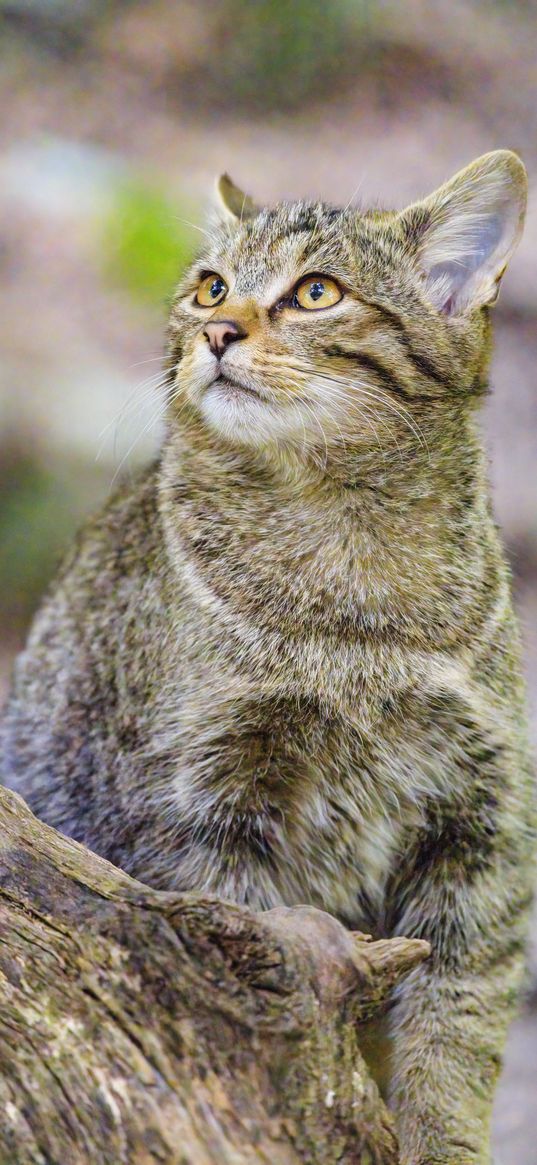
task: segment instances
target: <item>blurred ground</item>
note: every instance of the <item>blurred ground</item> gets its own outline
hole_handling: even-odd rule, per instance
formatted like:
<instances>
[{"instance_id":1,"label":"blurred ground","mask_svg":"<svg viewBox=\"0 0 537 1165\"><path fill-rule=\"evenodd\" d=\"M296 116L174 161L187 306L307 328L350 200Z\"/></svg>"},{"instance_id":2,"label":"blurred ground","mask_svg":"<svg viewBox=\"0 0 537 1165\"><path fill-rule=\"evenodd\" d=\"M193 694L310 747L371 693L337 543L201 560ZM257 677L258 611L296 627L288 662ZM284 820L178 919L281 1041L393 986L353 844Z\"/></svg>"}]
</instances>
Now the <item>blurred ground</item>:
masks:
<instances>
[{"instance_id":1,"label":"blurred ground","mask_svg":"<svg viewBox=\"0 0 537 1165\"><path fill-rule=\"evenodd\" d=\"M537 266L534 260L537 241L537 10L534 2L506 3L336 0L329 6L316 0L225 0L217 4L83 0L0 0L0 102L5 115L0 122L0 686L5 689L9 667L39 595L83 514L105 496L115 476L145 459L158 441L160 358L167 297L178 269L194 248L215 174L226 169L260 201L304 195L398 207L429 190L478 154L504 145L521 151L533 180L527 232L504 284L497 311L493 393L486 414L496 506L513 565L518 606L523 621L534 740L537 736L537 388ZM537 1009L530 1007L514 1029L497 1112L496 1140L504 1165L536 1165Z\"/></svg>"}]
</instances>

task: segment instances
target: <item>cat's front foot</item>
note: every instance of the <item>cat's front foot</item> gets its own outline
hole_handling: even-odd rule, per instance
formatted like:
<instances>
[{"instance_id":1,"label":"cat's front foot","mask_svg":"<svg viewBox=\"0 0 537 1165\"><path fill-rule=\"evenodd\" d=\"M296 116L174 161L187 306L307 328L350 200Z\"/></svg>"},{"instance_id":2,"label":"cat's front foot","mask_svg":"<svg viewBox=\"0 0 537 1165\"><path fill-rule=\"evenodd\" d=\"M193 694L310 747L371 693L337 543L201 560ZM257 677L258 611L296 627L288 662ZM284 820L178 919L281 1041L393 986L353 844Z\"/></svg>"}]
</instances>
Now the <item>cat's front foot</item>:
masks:
<instances>
[{"instance_id":1,"label":"cat's front foot","mask_svg":"<svg viewBox=\"0 0 537 1165\"><path fill-rule=\"evenodd\" d=\"M297 951L320 997L332 1002L355 993L358 1018L365 1018L381 1006L392 987L403 975L427 958L430 952L430 945L422 940L399 938L374 941L370 935L348 930L333 916L314 907L301 905L294 907L277 907L257 915L263 925L268 926L273 935Z\"/></svg>"}]
</instances>

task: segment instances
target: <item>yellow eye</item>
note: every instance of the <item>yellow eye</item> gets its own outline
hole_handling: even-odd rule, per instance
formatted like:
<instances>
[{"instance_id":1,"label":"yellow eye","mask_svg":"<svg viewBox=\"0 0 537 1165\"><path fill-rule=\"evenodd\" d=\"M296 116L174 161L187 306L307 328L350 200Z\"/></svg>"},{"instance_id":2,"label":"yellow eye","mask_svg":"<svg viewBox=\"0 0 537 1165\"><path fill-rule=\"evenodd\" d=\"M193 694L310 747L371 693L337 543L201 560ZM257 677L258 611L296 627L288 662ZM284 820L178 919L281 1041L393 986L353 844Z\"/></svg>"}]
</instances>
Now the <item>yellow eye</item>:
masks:
<instances>
[{"instance_id":1,"label":"yellow eye","mask_svg":"<svg viewBox=\"0 0 537 1165\"><path fill-rule=\"evenodd\" d=\"M333 306L342 299L342 291L333 280L319 276L310 276L303 280L295 290L292 301L293 306L311 310L317 310Z\"/></svg>"},{"instance_id":2,"label":"yellow eye","mask_svg":"<svg viewBox=\"0 0 537 1165\"><path fill-rule=\"evenodd\" d=\"M223 301L228 291L227 285L223 279L215 273L211 273L202 280L198 288L196 296L196 302L200 305L206 307L215 306Z\"/></svg>"}]
</instances>

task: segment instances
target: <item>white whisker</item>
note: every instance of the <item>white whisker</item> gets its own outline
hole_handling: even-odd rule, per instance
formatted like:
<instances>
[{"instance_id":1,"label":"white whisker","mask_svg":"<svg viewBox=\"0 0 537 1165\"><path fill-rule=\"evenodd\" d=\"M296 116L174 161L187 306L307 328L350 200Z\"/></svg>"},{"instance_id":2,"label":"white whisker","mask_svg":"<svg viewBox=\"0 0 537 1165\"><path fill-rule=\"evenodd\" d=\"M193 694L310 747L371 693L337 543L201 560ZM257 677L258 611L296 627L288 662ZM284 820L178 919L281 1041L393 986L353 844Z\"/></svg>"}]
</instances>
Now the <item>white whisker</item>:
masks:
<instances>
[{"instance_id":1,"label":"white whisker","mask_svg":"<svg viewBox=\"0 0 537 1165\"><path fill-rule=\"evenodd\" d=\"M168 374L160 372L135 388L116 414L104 427L99 435L99 442L95 459L99 461L103 453L107 438L112 429L114 430L113 453L115 457L118 435L120 427L128 418L132 421L143 409L148 401L159 394L165 386Z\"/></svg>"},{"instance_id":2,"label":"white whisker","mask_svg":"<svg viewBox=\"0 0 537 1165\"><path fill-rule=\"evenodd\" d=\"M343 209L343 214L347 211L353 203L356 196L363 185L365 178L365 173L361 178L351 196L351 197Z\"/></svg>"},{"instance_id":3,"label":"white whisker","mask_svg":"<svg viewBox=\"0 0 537 1165\"><path fill-rule=\"evenodd\" d=\"M373 385L352 379L340 377L318 371L312 367L311 372L316 376L334 385L344 388L348 387L357 388L363 395L368 397L377 404L382 403L409 428L419 442L426 450L430 454L425 435L404 406L398 407L382 389L373 391Z\"/></svg>"},{"instance_id":4,"label":"white whisker","mask_svg":"<svg viewBox=\"0 0 537 1165\"><path fill-rule=\"evenodd\" d=\"M198 225L184 218L174 215L172 216L175 221L182 223L180 224L186 225L197 231L205 236L212 241L213 236L210 232Z\"/></svg>"},{"instance_id":5,"label":"white whisker","mask_svg":"<svg viewBox=\"0 0 537 1165\"><path fill-rule=\"evenodd\" d=\"M143 437L154 428L155 424L162 418L166 409L166 402L159 405L149 420L143 427L141 431L136 437L127 450L116 469L111 482L112 488L120 474L123 467L128 460Z\"/></svg>"}]
</instances>

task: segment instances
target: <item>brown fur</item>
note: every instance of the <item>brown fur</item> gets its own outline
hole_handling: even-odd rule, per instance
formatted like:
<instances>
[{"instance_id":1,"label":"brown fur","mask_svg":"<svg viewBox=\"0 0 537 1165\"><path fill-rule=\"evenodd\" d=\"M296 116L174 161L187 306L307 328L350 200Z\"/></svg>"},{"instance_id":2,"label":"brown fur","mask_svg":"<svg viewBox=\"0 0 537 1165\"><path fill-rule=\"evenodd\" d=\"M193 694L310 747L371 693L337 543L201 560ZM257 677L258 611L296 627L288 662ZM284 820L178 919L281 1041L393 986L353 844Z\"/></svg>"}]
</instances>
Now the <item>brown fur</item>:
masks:
<instances>
[{"instance_id":1,"label":"brown fur","mask_svg":"<svg viewBox=\"0 0 537 1165\"><path fill-rule=\"evenodd\" d=\"M157 887L202 889L260 909L305 901L331 911L351 926L429 938L434 954L397 992L391 1015L394 1050L393 1102L398 1107L403 1165L489 1162L488 1122L504 1039L520 979L531 890L534 808L525 732L517 632L509 595L509 576L492 515L476 410L486 388L490 346L488 308L521 229L525 192L524 168L512 153L498 152L479 160L428 199L397 215L300 203L260 211L225 179L219 189L225 205L202 254L179 286L170 319L168 429L160 457L133 488L123 489L85 530L35 621L26 651L19 660L4 728L5 781L22 791L39 815ZM311 271L334 279L344 294L334 307L306 312L293 304L293 287ZM204 334L207 319L233 321L245 335L216 359ZM207 271L223 276L229 291L215 309L198 306L195 291Z\"/></svg>"}]
</instances>

